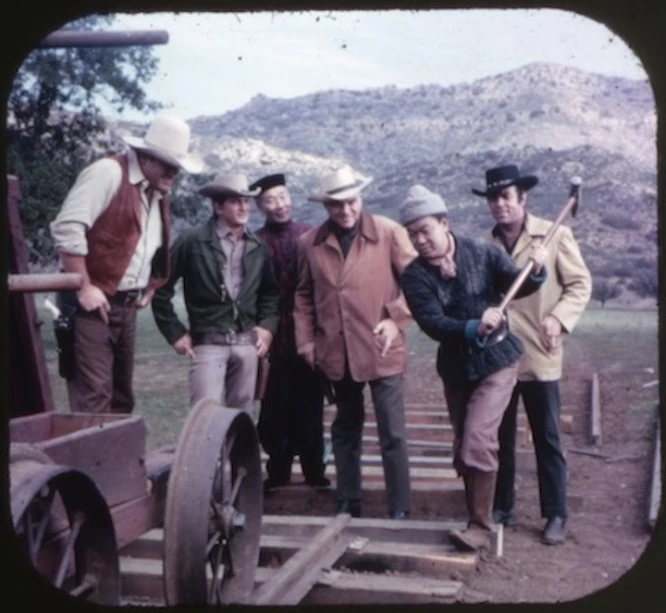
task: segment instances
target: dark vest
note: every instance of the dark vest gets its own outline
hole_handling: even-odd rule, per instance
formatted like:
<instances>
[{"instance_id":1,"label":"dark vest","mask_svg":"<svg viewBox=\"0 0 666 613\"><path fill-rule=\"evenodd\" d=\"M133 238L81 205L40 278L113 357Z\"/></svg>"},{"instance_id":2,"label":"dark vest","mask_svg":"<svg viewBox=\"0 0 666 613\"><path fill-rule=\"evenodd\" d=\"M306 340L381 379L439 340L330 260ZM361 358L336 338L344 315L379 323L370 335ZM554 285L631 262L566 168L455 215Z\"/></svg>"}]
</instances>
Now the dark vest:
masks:
<instances>
[{"instance_id":1,"label":"dark vest","mask_svg":"<svg viewBox=\"0 0 666 613\"><path fill-rule=\"evenodd\" d=\"M139 186L130 184L128 173L128 158L126 154L111 156L120 164L122 171L122 178L120 187L107 208L97 220L87 234L88 250L86 265L91 282L107 294L114 295L119 283L128 266L138 243L141 233L141 200ZM171 223L169 198L165 195L160 201L160 212L162 223L162 244L153 257L149 288L157 288L164 284L168 278L170 265L169 246Z\"/></svg>"}]
</instances>

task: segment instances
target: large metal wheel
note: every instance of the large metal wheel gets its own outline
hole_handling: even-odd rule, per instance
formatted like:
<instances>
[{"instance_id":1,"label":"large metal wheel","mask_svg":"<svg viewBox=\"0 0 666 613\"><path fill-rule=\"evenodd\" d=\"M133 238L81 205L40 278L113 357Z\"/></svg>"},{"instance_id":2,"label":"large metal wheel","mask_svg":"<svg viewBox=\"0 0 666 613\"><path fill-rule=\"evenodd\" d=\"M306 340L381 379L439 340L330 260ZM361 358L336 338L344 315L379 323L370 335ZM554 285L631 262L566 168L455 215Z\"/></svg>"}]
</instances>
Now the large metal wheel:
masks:
<instances>
[{"instance_id":1,"label":"large metal wheel","mask_svg":"<svg viewBox=\"0 0 666 613\"><path fill-rule=\"evenodd\" d=\"M203 399L193 406L181 433L168 481L164 526L164 583L166 604L248 604L252 592L259 558L263 496L259 447L256 429L249 415L242 411L223 407L212 399Z\"/></svg>"},{"instance_id":2,"label":"large metal wheel","mask_svg":"<svg viewBox=\"0 0 666 613\"><path fill-rule=\"evenodd\" d=\"M30 562L50 583L76 597L100 604L116 605L120 603L120 573L114 525L105 499L91 478L81 471L54 464L40 449L22 444L10 444L10 494L12 518L20 549Z\"/></svg>"}]
</instances>

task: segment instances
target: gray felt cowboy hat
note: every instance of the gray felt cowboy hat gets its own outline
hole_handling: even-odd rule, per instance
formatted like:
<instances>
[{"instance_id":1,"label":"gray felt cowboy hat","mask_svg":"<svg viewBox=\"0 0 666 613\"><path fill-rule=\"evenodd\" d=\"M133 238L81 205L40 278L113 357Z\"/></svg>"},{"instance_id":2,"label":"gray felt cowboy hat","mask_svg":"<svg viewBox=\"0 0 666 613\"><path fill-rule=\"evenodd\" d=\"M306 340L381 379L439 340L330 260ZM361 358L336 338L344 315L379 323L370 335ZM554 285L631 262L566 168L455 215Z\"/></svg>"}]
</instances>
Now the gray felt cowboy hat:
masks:
<instances>
[{"instance_id":1,"label":"gray felt cowboy hat","mask_svg":"<svg viewBox=\"0 0 666 613\"><path fill-rule=\"evenodd\" d=\"M194 154L188 153L191 133L189 126L183 119L170 115L162 114L157 116L149 127L144 137L124 136L123 140L130 146L138 150L143 151L171 165L181 168L187 172L198 173L203 169L203 162Z\"/></svg>"},{"instance_id":2,"label":"gray felt cowboy hat","mask_svg":"<svg viewBox=\"0 0 666 613\"><path fill-rule=\"evenodd\" d=\"M219 175L215 177L213 181L203 186L198 192L202 195L213 198L234 196L247 197L252 197L257 196L261 191L261 187L251 190L248 184L248 178L243 174L235 173L233 174Z\"/></svg>"},{"instance_id":3,"label":"gray felt cowboy hat","mask_svg":"<svg viewBox=\"0 0 666 613\"><path fill-rule=\"evenodd\" d=\"M328 200L337 200L342 201L355 196L361 192L374 179L371 177L363 177L356 174L349 166L345 166L328 175L321 179L318 191L310 196L308 200L314 202L324 202Z\"/></svg>"},{"instance_id":4,"label":"gray felt cowboy hat","mask_svg":"<svg viewBox=\"0 0 666 613\"><path fill-rule=\"evenodd\" d=\"M538 183L538 177L531 175L527 175L521 176L517 166L515 165L506 165L486 170L486 189L485 191L472 188L472 192L476 195L481 196L487 196L495 194L512 185L516 185L526 190L530 189Z\"/></svg>"}]
</instances>

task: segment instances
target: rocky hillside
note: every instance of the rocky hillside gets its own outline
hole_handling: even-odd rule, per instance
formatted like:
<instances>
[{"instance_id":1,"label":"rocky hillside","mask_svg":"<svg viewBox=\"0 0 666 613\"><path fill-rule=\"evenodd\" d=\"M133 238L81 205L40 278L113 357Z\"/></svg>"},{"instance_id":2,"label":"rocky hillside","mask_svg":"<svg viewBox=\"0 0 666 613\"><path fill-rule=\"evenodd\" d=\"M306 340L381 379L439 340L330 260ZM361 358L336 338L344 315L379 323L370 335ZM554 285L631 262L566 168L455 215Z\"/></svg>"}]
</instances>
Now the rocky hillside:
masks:
<instances>
[{"instance_id":1,"label":"rocky hillside","mask_svg":"<svg viewBox=\"0 0 666 613\"><path fill-rule=\"evenodd\" d=\"M657 238L656 182L656 112L650 82L603 76L555 64L537 63L480 80L447 87L428 85L405 89L392 86L358 91L325 91L291 99L272 99L260 94L243 107L219 116L198 117L190 120L196 145L210 173L237 170L253 178L273 172L286 172L299 218L315 222L323 220L322 206L306 202L307 194L314 190L320 176L345 162L375 179L364 195L367 209L393 217L409 186L418 181L439 192L449 204L454 225L462 232L477 234L488 229L491 221L484 200L471 194L471 186L483 187L485 168L513 161L542 179L530 194L529 209L553 219L566 199L570 179L575 173L583 178L584 203L576 219L570 221L597 279L620 278L628 286L639 270L656 278ZM109 141L138 126L124 125L111 126ZM257 214L252 225L262 222Z\"/></svg>"}]
</instances>

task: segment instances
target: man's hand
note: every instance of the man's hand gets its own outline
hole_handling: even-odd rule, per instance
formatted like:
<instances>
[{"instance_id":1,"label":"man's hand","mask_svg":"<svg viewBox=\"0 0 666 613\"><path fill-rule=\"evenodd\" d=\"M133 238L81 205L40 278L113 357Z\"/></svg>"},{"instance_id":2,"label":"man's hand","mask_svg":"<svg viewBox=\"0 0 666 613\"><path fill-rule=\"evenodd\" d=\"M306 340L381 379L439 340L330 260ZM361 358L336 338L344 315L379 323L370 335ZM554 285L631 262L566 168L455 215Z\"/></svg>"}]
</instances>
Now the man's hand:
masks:
<instances>
[{"instance_id":1,"label":"man's hand","mask_svg":"<svg viewBox=\"0 0 666 613\"><path fill-rule=\"evenodd\" d=\"M141 298L136 302L136 309L140 309L144 308L149 305L155 292L155 288L150 288L152 289L147 289L143 291Z\"/></svg>"},{"instance_id":2,"label":"man's hand","mask_svg":"<svg viewBox=\"0 0 666 613\"><path fill-rule=\"evenodd\" d=\"M497 329L502 323L504 319L504 314L498 307L488 307L483 313L479 324L477 330L478 335L482 337L487 336Z\"/></svg>"},{"instance_id":3,"label":"man's hand","mask_svg":"<svg viewBox=\"0 0 666 613\"><path fill-rule=\"evenodd\" d=\"M108 312L110 311L110 305L105 294L97 287L91 284L86 284L79 290L76 293L79 303L84 310L88 312L98 309L101 318L105 324L109 324Z\"/></svg>"},{"instance_id":4,"label":"man's hand","mask_svg":"<svg viewBox=\"0 0 666 613\"><path fill-rule=\"evenodd\" d=\"M259 326L256 326L252 329L255 331L257 339L255 345L257 350L257 354L258 358L262 358L267 354L269 349L272 342L273 336L272 332Z\"/></svg>"},{"instance_id":5,"label":"man's hand","mask_svg":"<svg viewBox=\"0 0 666 613\"><path fill-rule=\"evenodd\" d=\"M172 345L174 349L178 354L183 355L187 354L190 358L195 359L195 354L193 349L192 340L190 334L186 333Z\"/></svg>"},{"instance_id":6,"label":"man's hand","mask_svg":"<svg viewBox=\"0 0 666 613\"><path fill-rule=\"evenodd\" d=\"M314 342L309 342L304 344L297 348L297 353L314 371L315 363L315 347Z\"/></svg>"},{"instance_id":7,"label":"man's hand","mask_svg":"<svg viewBox=\"0 0 666 613\"><path fill-rule=\"evenodd\" d=\"M536 239L531 245L530 254L529 258L535 262L534 273L538 275L541 271L545 262L547 256L547 252L540 239Z\"/></svg>"},{"instance_id":8,"label":"man's hand","mask_svg":"<svg viewBox=\"0 0 666 613\"><path fill-rule=\"evenodd\" d=\"M391 318L387 318L380 321L373 331L377 340L378 340L381 346L381 357L385 358L392 344L399 334L399 329L395 322Z\"/></svg>"},{"instance_id":9,"label":"man's hand","mask_svg":"<svg viewBox=\"0 0 666 613\"><path fill-rule=\"evenodd\" d=\"M560 345L562 330L562 326L558 319L551 315L547 315L541 322L541 335L545 346L548 351L553 352Z\"/></svg>"}]
</instances>

